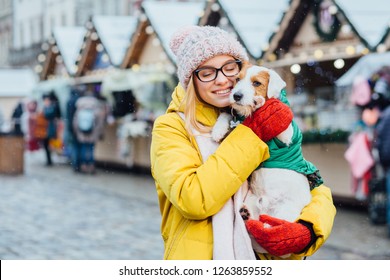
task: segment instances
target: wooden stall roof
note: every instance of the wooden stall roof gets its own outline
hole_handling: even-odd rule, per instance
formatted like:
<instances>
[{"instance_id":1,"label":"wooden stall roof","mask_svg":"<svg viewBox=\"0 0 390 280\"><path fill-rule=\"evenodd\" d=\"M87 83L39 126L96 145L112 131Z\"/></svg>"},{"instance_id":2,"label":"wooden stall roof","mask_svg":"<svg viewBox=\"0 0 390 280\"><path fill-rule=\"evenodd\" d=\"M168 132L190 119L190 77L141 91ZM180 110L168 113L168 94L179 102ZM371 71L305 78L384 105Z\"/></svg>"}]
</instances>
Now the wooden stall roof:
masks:
<instances>
[{"instance_id":1,"label":"wooden stall roof","mask_svg":"<svg viewBox=\"0 0 390 280\"><path fill-rule=\"evenodd\" d=\"M377 51L378 44L379 44L387 31L390 23L390 6L388 0L357 0L353 1L347 0L335 0L336 5L343 13L355 31L367 44L371 51Z\"/></svg>"},{"instance_id":2,"label":"wooden stall roof","mask_svg":"<svg viewBox=\"0 0 390 280\"><path fill-rule=\"evenodd\" d=\"M51 38L45 43L46 47L43 53L39 55L38 59L41 64L40 80L45 80L52 76L60 74L62 75L73 76L76 72L76 65L75 65L79 51L81 47L84 35L86 31L83 27L62 26L60 27L54 27ZM67 71L64 73L58 73L58 71Z\"/></svg>"},{"instance_id":3,"label":"wooden stall roof","mask_svg":"<svg viewBox=\"0 0 390 280\"><path fill-rule=\"evenodd\" d=\"M129 68L134 64L138 64L143 48L144 47L149 36L146 29L150 24L150 23L146 16L141 16L138 22L136 30L133 35L130 42L129 46L126 52L123 60L121 66L122 69Z\"/></svg>"},{"instance_id":4,"label":"wooden stall roof","mask_svg":"<svg viewBox=\"0 0 390 280\"><path fill-rule=\"evenodd\" d=\"M135 64L139 64L141 56L144 50L145 45L151 35L155 35L158 39L164 52L172 63L175 65L175 58L169 47L169 42L170 38L175 31L181 27L191 25L196 25L203 12L205 4L203 1L169 2L164 2L144 1L141 7L142 15L140 15L136 31L135 31L122 63L121 68L129 68Z\"/></svg>"},{"instance_id":5,"label":"wooden stall roof","mask_svg":"<svg viewBox=\"0 0 390 280\"><path fill-rule=\"evenodd\" d=\"M273 67L305 62L309 60L324 61L340 58L351 58L356 59L374 50L379 39L374 43L373 37L378 38L378 31L383 33L383 29L377 24L375 36L373 34L369 24L365 26L362 22L375 21L376 15L383 15L380 11L383 6L383 0L373 0L375 8L368 8L365 13L360 7L360 12L356 8L360 2L366 2L360 0L347 4L348 1L339 0L335 1L331 0L292 0L289 8L284 15L280 23L278 30L270 37L268 50L264 52L261 58L263 63ZM386 16L380 16L379 24L384 24Z\"/></svg>"},{"instance_id":6,"label":"wooden stall roof","mask_svg":"<svg viewBox=\"0 0 390 280\"><path fill-rule=\"evenodd\" d=\"M92 19L86 23L87 30L84 38L82 46L80 50L78 58L76 62L77 68L75 76L78 77L83 76L87 73L92 69L94 60L96 59L97 53L97 46L102 43L95 28Z\"/></svg>"},{"instance_id":7,"label":"wooden stall roof","mask_svg":"<svg viewBox=\"0 0 390 280\"><path fill-rule=\"evenodd\" d=\"M389 26L386 30L385 33L379 43L376 48L377 52L381 52L388 51L390 50L390 24L389 22Z\"/></svg>"},{"instance_id":8,"label":"wooden stall roof","mask_svg":"<svg viewBox=\"0 0 390 280\"><path fill-rule=\"evenodd\" d=\"M252 60L256 60L260 58L263 50L267 48L269 39L272 34L278 26L284 12L289 6L290 0L276 0L270 1L265 4L263 1L253 0L245 0L245 6L241 1L221 0L208 1L204 14L199 23L201 25L211 25L218 26L230 32L233 32L247 50L249 55Z\"/></svg>"},{"instance_id":9,"label":"wooden stall roof","mask_svg":"<svg viewBox=\"0 0 390 280\"><path fill-rule=\"evenodd\" d=\"M50 43L51 39L49 39L49 43L44 43L43 45L45 46L49 45L46 50L45 49L43 54L38 55L38 60L41 64L41 68L39 72L39 76L40 80L47 80L49 76L53 75L55 67L57 54L58 54L58 47L53 43L55 42L51 42Z\"/></svg>"},{"instance_id":10,"label":"wooden stall roof","mask_svg":"<svg viewBox=\"0 0 390 280\"><path fill-rule=\"evenodd\" d=\"M105 50L106 50L112 65L116 67L120 66L123 60L126 51L129 46L130 40L137 26L137 20L135 16L93 16L93 23Z\"/></svg>"},{"instance_id":11,"label":"wooden stall roof","mask_svg":"<svg viewBox=\"0 0 390 280\"><path fill-rule=\"evenodd\" d=\"M95 64L98 57L99 53L104 53L109 58L106 67L118 67L121 65L131 37L136 27L136 18L132 16L107 16L97 15L92 17L90 21L87 23L88 31L85 36L83 47L80 51L80 58L77 65L78 66L77 75L82 76L93 70Z\"/></svg>"}]
</instances>

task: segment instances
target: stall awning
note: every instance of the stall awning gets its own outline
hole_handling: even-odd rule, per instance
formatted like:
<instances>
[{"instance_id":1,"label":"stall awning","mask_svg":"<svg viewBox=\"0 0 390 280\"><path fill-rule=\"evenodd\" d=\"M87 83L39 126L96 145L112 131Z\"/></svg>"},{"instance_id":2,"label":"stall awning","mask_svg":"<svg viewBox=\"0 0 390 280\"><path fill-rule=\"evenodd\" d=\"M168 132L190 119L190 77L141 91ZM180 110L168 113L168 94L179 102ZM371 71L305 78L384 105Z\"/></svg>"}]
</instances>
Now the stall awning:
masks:
<instances>
[{"instance_id":1,"label":"stall awning","mask_svg":"<svg viewBox=\"0 0 390 280\"><path fill-rule=\"evenodd\" d=\"M384 53L374 53L366 55L361 58L342 76L334 83L338 86L351 86L355 78L359 76L368 79L377 71L384 66L390 66L390 52L386 52Z\"/></svg>"},{"instance_id":2,"label":"stall awning","mask_svg":"<svg viewBox=\"0 0 390 280\"><path fill-rule=\"evenodd\" d=\"M31 69L25 68L16 69L6 68L2 68L0 71L0 97L22 97L29 96L32 90L37 82L37 77L35 73Z\"/></svg>"}]
</instances>

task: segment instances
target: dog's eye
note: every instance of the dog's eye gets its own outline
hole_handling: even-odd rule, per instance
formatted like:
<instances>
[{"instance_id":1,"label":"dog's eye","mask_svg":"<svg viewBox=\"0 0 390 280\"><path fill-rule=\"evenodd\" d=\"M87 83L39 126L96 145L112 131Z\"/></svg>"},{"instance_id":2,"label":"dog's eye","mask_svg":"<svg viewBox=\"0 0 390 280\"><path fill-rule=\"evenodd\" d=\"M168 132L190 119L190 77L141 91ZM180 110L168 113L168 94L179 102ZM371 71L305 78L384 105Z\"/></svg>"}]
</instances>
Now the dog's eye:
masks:
<instances>
[{"instance_id":1,"label":"dog's eye","mask_svg":"<svg viewBox=\"0 0 390 280\"><path fill-rule=\"evenodd\" d=\"M239 82L240 80L240 78L238 76L236 79L236 82Z\"/></svg>"},{"instance_id":2,"label":"dog's eye","mask_svg":"<svg viewBox=\"0 0 390 280\"><path fill-rule=\"evenodd\" d=\"M255 81L251 84L255 87L258 87L262 85L262 83L257 81Z\"/></svg>"}]
</instances>

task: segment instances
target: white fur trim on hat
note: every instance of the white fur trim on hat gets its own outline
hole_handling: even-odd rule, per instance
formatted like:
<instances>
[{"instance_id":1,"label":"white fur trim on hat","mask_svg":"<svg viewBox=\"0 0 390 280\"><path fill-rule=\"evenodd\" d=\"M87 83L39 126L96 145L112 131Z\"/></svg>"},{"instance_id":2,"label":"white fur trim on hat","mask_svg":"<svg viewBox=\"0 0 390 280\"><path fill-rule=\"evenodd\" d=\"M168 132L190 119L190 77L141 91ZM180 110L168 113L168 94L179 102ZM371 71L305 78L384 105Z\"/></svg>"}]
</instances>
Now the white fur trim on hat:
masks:
<instances>
[{"instance_id":1,"label":"white fur trim on hat","mask_svg":"<svg viewBox=\"0 0 390 280\"><path fill-rule=\"evenodd\" d=\"M187 26L176 31L171 38L170 45L172 52L176 55L177 73L180 82L185 89L187 88L191 75L202 63L215 56L224 54L229 55L241 60L248 60L247 52L237 39L219 27L209 26Z\"/></svg>"}]
</instances>

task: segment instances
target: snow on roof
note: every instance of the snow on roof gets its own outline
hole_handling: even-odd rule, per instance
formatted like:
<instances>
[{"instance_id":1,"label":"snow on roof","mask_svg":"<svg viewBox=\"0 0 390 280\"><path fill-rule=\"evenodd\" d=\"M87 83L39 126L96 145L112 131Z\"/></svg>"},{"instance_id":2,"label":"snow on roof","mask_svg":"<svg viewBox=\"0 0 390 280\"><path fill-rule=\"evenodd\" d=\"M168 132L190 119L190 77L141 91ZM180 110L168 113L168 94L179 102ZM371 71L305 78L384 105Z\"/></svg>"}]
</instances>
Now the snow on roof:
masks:
<instances>
[{"instance_id":1,"label":"snow on roof","mask_svg":"<svg viewBox=\"0 0 390 280\"><path fill-rule=\"evenodd\" d=\"M0 97L24 97L30 95L33 89L38 82L38 78L35 74L31 69L11 69L4 68L0 70Z\"/></svg>"},{"instance_id":2,"label":"snow on roof","mask_svg":"<svg viewBox=\"0 0 390 280\"><path fill-rule=\"evenodd\" d=\"M110 59L111 63L115 66L117 66L121 64L128 47L131 38L136 28L137 22L137 18L130 16L104 16L100 15L98 16L94 16L92 20L101 41Z\"/></svg>"},{"instance_id":3,"label":"snow on roof","mask_svg":"<svg viewBox=\"0 0 390 280\"><path fill-rule=\"evenodd\" d=\"M272 34L276 31L284 12L289 6L289 0L275 0L264 2L266 1L252 0L239 1L235 0L218 0L225 11L232 24L241 38L248 51L256 58L260 57L263 47L266 47Z\"/></svg>"},{"instance_id":4,"label":"snow on roof","mask_svg":"<svg viewBox=\"0 0 390 280\"><path fill-rule=\"evenodd\" d=\"M53 35L62 57L66 68L69 74L75 74L75 64L81 48L83 41L84 36L86 31L84 27L66 26L62 26L60 27L58 26L53 29Z\"/></svg>"},{"instance_id":5,"label":"snow on roof","mask_svg":"<svg viewBox=\"0 0 390 280\"><path fill-rule=\"evenodd\" d=\"M203 13L205 5L204 1L192 2L166 2L144 1L142 5L149 20L152 26L160 39L164 49L173 61L176 61L175 56L170 49L169 46L170 39L173 33L181 27L191 25L197 25L200 17Z\"/></svg>"},{"instance_id":6,"label":"snow on roof","mask_svg":"<svg viewBox=\"0 0 390 280\"><path fill-rule=\"evenodd\" d=\"M336 4L340 7L356 30L362 38L366 40L370 47L376 47L384 35L390 23L390 6L388 0L353 0L355 1L347 0L335 0Z\"/></svg>"},{"instance_id":7,"label":"snow on roof","mask_svg":"<svg viewBox=\"0 0 390 280\"><path fill-rule=\"evenodd\" d=\"M366 55L361 58L343 75L335 82L337 86L348 86L352 85L355 78L359 76L364 78L368 79L377 71L384 66L390 66L390 52L386 52L384 53L373 53Z\"/></svg>"}]
</instances>

